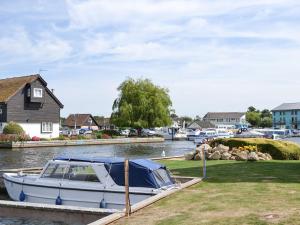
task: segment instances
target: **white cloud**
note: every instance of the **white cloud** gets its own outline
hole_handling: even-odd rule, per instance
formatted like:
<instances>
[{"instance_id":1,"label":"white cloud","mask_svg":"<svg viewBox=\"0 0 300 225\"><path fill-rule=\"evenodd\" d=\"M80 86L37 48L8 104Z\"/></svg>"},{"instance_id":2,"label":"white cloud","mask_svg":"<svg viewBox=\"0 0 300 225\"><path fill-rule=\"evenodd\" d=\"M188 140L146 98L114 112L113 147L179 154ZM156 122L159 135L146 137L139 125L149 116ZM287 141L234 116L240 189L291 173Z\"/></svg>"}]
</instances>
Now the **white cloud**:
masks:
<instances>
[{"instance_id":1,"label":"white cloud","mask_svg":"<svg viewBox=\"0 0 300 225\"><path fill-rule=\"evenodd\" d=\"M0 37L0 48L1 56L9 58L15 62L22 61L45 62L49 62L53 61L62 60L69 56L72 50L72 48L68 42L57 37L49 33L45 32L39 34L35 37L30 36L24 29L20 28L15 29L5 36Z\"/></svg>"}]
</instances>

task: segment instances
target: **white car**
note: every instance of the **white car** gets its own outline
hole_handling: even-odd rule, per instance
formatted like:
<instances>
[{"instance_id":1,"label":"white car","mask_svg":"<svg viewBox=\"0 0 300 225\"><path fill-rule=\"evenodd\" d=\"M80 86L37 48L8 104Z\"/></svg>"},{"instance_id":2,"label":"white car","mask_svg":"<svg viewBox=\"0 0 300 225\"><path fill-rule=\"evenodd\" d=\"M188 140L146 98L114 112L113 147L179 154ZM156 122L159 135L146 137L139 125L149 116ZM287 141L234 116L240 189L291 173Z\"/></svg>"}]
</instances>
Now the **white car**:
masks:
<instances>
[{"instance_id":1,"label":"white car","mask_svg":"<svg viewBox=\"0 0 300 225\"><path fill-rule=\"evenodd\" d=\"M126 130L122 130L121 129L120 134L124 136L128 136L130 132L130 130L128 129L124 129Z\"/></svg>"},{"instance_id":2,"label":"white car","mask_svg":"<svg viewBox=\"0 0 300 225\"><path fill-rule=\"evenodd\" d=\"M142 132L142 134L148 136L152 136L156 135L156 134L155 130L151 129L143 129Z\"/></svg>"}]
</instances>

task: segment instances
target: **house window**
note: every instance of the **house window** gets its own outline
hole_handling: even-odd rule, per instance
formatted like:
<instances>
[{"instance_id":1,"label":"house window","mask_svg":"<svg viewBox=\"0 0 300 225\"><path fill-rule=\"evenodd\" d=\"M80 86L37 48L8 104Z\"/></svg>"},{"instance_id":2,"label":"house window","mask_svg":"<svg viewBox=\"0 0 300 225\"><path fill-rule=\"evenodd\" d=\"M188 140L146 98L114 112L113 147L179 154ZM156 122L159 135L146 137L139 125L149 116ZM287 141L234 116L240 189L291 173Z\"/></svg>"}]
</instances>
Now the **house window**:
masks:
<instances>
[{"instance_id":1,"label":"house window","mask_svg":"<svg viewBox=\"0 0 300 225\"><path fill-rule=\"evenodd\" d=\"M53 126L52 122L42 122L42 133L51 133L53 130Z\"/></svg>"},{"instance_id":2,"label":"house window","mask_svg":"<svg viewBox=\"0 0 300 225\"><path fill-rule=\"evenodd\" d=\"M43 96L43 89L41 88L34 88L34 97L37 98L42 98Z\"/></svg>"}]
</instances>

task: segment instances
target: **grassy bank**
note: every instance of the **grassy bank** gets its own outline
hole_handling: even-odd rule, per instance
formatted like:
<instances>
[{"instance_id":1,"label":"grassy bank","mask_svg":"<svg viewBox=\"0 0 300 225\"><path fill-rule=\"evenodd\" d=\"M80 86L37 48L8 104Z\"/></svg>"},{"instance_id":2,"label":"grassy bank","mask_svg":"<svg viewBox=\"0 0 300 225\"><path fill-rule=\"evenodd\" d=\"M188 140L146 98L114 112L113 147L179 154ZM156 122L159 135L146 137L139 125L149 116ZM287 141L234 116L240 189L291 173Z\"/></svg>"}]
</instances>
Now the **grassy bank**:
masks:
<instances>
[{"instance_id":1,"label":"grassy bank","mask_svg":"<svg viewBox=\"0 0 300 225\"><path fill-rule=\"evenodd\" d=\"M268 153L275 159L282 160L280 159L287 160L299 160L300 158L300 145L297 144L292 142L286 141L282 141L260 138L231 138L227 139L217 139L212 141L211 144L213 146L219 144L223 144L230 147L230 148L237 147L250 146L248 145L256 146L260 152L267 153Z\"/></svg>"},{"instance_id":2,"label":"grassy bank","mask_svg":"<svg viewBox=\"0 0 300 225\"><path fill-rule=\"evenodd\" d=\"M300 216L300 161L270 161L248 162L224 161L208 161L207 173L208 177L205 181L166 198L132 215L129 219L125 218L114 224L154 224L158 225L177 224L203 224L207 225L220 224L294 224L300 224L299 216ZM164 161L174 174L188 176L201 176L200 161Z\"/></svg>"}]
</instances>

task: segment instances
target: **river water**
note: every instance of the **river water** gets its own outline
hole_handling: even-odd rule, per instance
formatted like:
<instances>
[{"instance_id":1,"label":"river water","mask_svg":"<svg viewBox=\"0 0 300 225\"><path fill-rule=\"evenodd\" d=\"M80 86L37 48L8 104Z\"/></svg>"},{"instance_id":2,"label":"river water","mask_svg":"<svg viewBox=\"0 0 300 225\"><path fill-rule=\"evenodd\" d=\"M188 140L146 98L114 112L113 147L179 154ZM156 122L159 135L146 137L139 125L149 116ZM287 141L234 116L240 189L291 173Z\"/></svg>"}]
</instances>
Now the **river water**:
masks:
<instances>
[{"instance_id":1,"label":"river water","mask_svg":"<svg viewBox=\"0 0 300 225\"><path fill-rule=\"evenodd\" d=\"M37 167L43 166L47 161L59 156L84 156L82 157L91 156L95 157L112 156L134 158L149 158L160 157L162 152L165 151L165 156L171 156L182 155L186 152L195 148L195 144L193 142L185 141L166 141L161 143L133 144L105 145L80 146L58 147L29 148L10 150L12 149L0 149L0 169L16 168Z\"/></svg>"}]
</instances>

